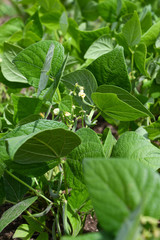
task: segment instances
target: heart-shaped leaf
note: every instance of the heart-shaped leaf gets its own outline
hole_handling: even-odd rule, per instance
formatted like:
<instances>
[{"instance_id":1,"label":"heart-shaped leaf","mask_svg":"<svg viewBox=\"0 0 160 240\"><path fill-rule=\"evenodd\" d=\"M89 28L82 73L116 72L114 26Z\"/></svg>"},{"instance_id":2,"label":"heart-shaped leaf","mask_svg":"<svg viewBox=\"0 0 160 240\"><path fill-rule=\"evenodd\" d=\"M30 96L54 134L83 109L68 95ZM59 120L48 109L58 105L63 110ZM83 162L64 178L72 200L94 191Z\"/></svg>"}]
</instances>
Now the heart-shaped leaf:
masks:
<instances>
[{"instance_id":1,"label":"heart-shaped leaf","mask_svg":"<svg viewBox=\"0 0 160 240\"><path fill-rule=\"evenodd\" d=\"M144 203L144 215L154 217L159 219L160 215L160 209L159 204L160 192L156 190L160 188L160 180L159 175L152 170L148 168L143 164L133 160L129 159L122 159L118 158L116 159L94 158L84 159L84 175L87 187L98 219L101 226L104 230L112 233L117 232L124 221L137 206L142 202Z\"/></svg>"},{"instance_id":2,"label":"heart-shaped leaf","mask_svg":"<svg viewBox=\"0 0 160 240\"><path fill-rule=\"evenodd\" d=\"M154 118L154 116L145 108L141 102L125 90L119 87L110 85L101 85L97 90L97 92L92 94L92 98L94 102L100 110L104 116L106 115L115 119L122 121L129 121L136 120L137 118L149 116Z\"/></svg>"},{"instance_id":3,"label":"heart-shaped leaf","mask_svg":"<svg viewBox=\"0 0 160 240\"><path fill-rule=\"evenodd\" d=\"M55 128L57 129L47 130L42 130L41 132L37 133L33 133L27 136L22 136L6 139L8 148L8 150L9 154L12 160L13 158L15 162L23 164L27 164L45 162L56 159L58 159L65 156L69 153L76 147L80 144L81 141L79 137L74 133L68 130L67 130L60 128Z\"/></svg>"},{"instance_id":4,"label":"heart-shaped leaf","mask_svg":"<svg viewBox=\"0 0 160 240\"><path fill-rule=\"evenodd\" d=\"M26 136L33 133L35 134L41 131L50 129L61 128L68 129L66 125L64 123L50 120L49 120L40 119L33 122L28 123L17 127L12 131L4 136L4 137L0 139L0 159L5 160L9 160L10 157L9 156L7 152L5 143L5 139L15 137L22 136Z\"/></svg>"},{"instance_id":5,"label":"heart-shaped leaf","mask_svg":"<svg viewBox=\"0 0 160 240\"><path fill-rule=\"evenodd\" d=\"M152 113L147 109L143 106L143 105L137 98L132 95L127 91L122 88L118 87L119 86L105 85L101 85L97 90L97 92L104 93L113 93L117 95L117 97L128 105L141 112L148 115L149 116L154 119L154 117Z\"/></svg>"},{"instance_id":6,"label":"heart-shaped leaf","mask_svg":"<svg viewBox=\"0 0 160 240\"><path fill-rule=\"evenodd\" d=\"M43 69L47 53L51 44L54 44L55 50L54 48L54 53L51 65L50 74L50 76L54 78L58 72L61 67L63 62L64 52L63 46L58 42L49 40L44 40L31 45L25 49L20 52L14 59L14 62L18 69L26 78L29 84L37 88L38 89L41 72L42 68Z\"/></svg>"},{"instance_id":7,"label":"heart-shaped leaf","mask_svg":"<svg viewBox=\"0 0 160 240\"><path fill-rule=\"evenodd\" d=\"M159 169L160 167L160 149L159 149L152 144L151 143L149 140L135 132L125 132L118 140L116 144L113 149L112 155L113 157L122 158L126 158L133 159L136 161L140 161L144 163L148 166L154 169Z\"/></svg>"},{"instance_id":8,"label":"heart-shaped leaf","mask_svg":"<svg viewBox=\"0 0 160 240\"><path fill-rule=\"evenodd\" d=\"M96 59L102 55L107 53L113 50L114 47L113 46L112 40L106 35L105 35L103 36L102 36L95 41L89 48L85 54L84 58L89 59Z\"/></svg>"},{"instance_id":9,"label":"heart-shaped leaf","mask_svg":"<svg viewBox=\"0 0 160 240\"><path fill-rule=\"evenodd\" d=\"M27 79L20 73L13 62L13 60L19 52L21 52L23 49L17 46L13 45L9 43L4 43L4 52L3 59L1 67L2 68L2 72L4 76L8 81L13 82L23 83L27 83Z\"/></svg>"},{"instance_id":10,"label":"heart-shaped leaf","mask_svg":"<svg viewBox=\"0 0 160 240\"><path fill-rule=\"evenodd\" d=\"M128 91L132 90L131 89L131 87L128 75L126 63L125 62L123 48L119 46L120 47L117 47L113 50L108 53L103 55L98 58L88 66L88 68L94 75L98 83L98 85L106 84L111 85L115 85L127 90Z\"/></svg>"},{"instance_id":11,"label":"heart-shaped leaf","mask_svg":"<svg viewBox=\"0 0 160 240\"><path fill-rule=\"evenodd\" d=\"M75 101L81 106L83 106L84 110L87 107L88 110L88 107L83 103L82 98L78 96L79 91L80 91L78 87L76 90L75 89L76 84L78 84L80 86L84 87L84 91L86 95L85 99L89 104L93 104L92 97L91 99L91 94L96 91L97 87L97 83L95 78L91 72L85 69L82 70L78 70L68 74L64 76L63 77L62 81L69 90L74 91L76 91L77 96L74 96Z\"/></svg>"}]
</instances>

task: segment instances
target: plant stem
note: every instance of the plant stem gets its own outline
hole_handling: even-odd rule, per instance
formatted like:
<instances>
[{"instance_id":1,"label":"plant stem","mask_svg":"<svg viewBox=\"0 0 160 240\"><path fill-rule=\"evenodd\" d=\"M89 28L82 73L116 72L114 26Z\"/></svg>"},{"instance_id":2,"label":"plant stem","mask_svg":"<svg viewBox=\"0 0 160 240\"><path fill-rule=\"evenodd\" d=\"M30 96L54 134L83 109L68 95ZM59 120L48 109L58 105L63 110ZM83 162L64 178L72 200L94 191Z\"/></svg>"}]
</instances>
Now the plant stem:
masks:
<instances>
[{"instance_id":1,"label":"plant stem","mask_svg":"<svg viewBox=\"0 0 160 240\"><path fill-rule=\"evenodd\" d=\"M134 51L131 51L132 56L131 59L131 72L133 72L134 68Z\"/></svg>"},{"instance_id":2,"label":"plant stem","mask_svg":"<svg viewBox=\"0 0 160 240\"><path fill-rule=\"evenodd\" d=\"M62 233L61 235L61 230L59 222L59 206L58 209L56 216L56 224L59 237L61 237Z\"/></svg>"},{"instance_id":3,"label":"plant stem","mask_svg":"<svg viewBox=\"0 0 160 240\"><path fill-rule=\"evenodd\" d=\"M57 240L56 233L56 220L54 220L52 227L52 238L55 240Z\"/></svg>"},{"instance_id":4,"label":"plant stem","mask_svg":"<svg viewBox=\"0 0 160 240\"><path fill-rule=\"evenodd\" d=\"M66 169L65 163L66 164L64 161L63 166L64 177L65 189L66 197L67 199L68 191L67 182Z\"/></svg>"},{"instance_id":5,"label":"plant stem","mask_svg":"<svg viewBox=\"0 0 160 240\"><path fill-rule=\"evenodd\" d=\"M131 80L132 88L132 92L134 92L135 84L135 79L133 71L134 71L134 51L133 50L129 48L129 49L131 53Z\"/></svg>"},{"instance_id":6,"label":"plant stem","mask_svg":"<svg viewBox=\"0 0 160 240\"><path fill-rule=\"evenodd\" d=\"M47 201L48 203L52 203L53 202L42 194L40 193L36 190L30 186L22 180L17 177L6 169L5 170L7 173L8 174L12 177L19 182L24 185L32 191L39 197L41 197Z\"/></svg>"},{"instance_id":7,"label":"plant stem","mask_svg":"<svg viewBox=\"0 0 160 240\"><path fill-rule=\"evenodd\" d=\"M35 221L45 228L47 232L48 232L52 234L52 231L46 226L42 223L36 218L28 211L26 209L26 213Z\"/></svg>"},{"instance_id":8,"label":"plant stem","mask_svg":"<svg viewBox=\"0 0 160 240\"><path fill-rule=\"evenodd\" d=\"M96 106L90 104L83 99L85 98L82 98L83 103L84 103L89 106L93 108Z\"/></svg>"},{"instance_id":9,"label":"plant stem","mask_svg":"<svg viewBox=\"0 0 160 240\"><path fill-rule=\"evenodd\" d=\"M52 107L52 103L49 107L45 116L45 118L46 120L49 115Z\"/></svg>"},{"instance_id":10,"label":"plant stem","mask_svg":"<svg viewBox=\"0 0 160 240\"><path fill-rule=\"evenodd\" d=\"M97 119L101 114L101 110L94 118L92 121L92 124L96 119L97 121Z\"/></svg>"}]
</instances>

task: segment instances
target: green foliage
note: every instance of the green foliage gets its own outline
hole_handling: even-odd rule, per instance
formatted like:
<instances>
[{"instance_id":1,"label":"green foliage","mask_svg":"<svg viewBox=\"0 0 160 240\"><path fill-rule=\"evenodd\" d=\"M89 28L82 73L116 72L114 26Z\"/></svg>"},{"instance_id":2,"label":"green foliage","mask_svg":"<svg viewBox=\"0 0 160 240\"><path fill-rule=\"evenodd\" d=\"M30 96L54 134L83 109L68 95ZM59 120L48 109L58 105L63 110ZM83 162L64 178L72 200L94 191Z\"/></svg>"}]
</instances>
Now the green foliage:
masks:
<instances>
[{"instance_id":1,"label":"green foliage","mask_svg":"<svg viewBox=\"0 0 160 240\"><path fill-rule=\"evenodd\" d=\"M159 164L160 166L159 160L160 162L160 150L155 147L154 144L153 146L149 140L142 136L141 136L135 132L125 132L118 140L113 150L112 156L114 157L127 158L132 159L136 161L142 162L151 168L155 169L159 169Z\"/></svg>"},{"instance_id":2,"label":"green foliage","mask_svg":"<svg viewBox=\"0 0 160 240\"><path fill-rule=\"evenodd\" d=\"M27 208L37 200L37 197L31 197L33 198L29 198L18 203L12 207L7 210L2 216L0 220L1 220L0 223L0 232L10 223L23 213Z\"/></svg>"},{"instance_id":3,"label":"green foliage","mask_svg":"<svg viewBox=\"0 0 160 240\"><path fill-rule=\"evenodd\" d=\"M4 43L4 52L2 64L2 72L4 76L7 80L12 82L27 83L27 81L25 77L16 69L14 64L13 61L16 55L21 51L22 51L22 48L19 47L8 43Z\"/></svg>"},{"instance_id":4,"label":"green foliage","mask_svg":"<svg viewBox=\"0 0 160 240\"><path fill-rule=\"evenodd\" d=\"M19 71L25 76L29 84L37 88L39 88L38 87L41 71L43 71L43 67L45 63L45 59L51 43L53 41L49 40L45 40L47 41L41 41L32 45L27 48L23 50L15 57L13 62L14 62ZM63 58L63 47L57 42L53 42L53 44L55 45L54 54L52 60L50 72L50 77L55 77L55 76L58 72L62 64Z\"/></svg>"},{"instance_id":5,"label":"green foliage","mask_svg":"<svg viewBox=\"0 0 160 240\"><path fill-rule=\"evenodd\" d=\"M103 36L99 38L94 42L93 43L89 48L86 53L85 52L84 58L89 59L96 59L102 55L109 52L113 50L114 47L113 46L112 40L106 35L103 35Z\"/></svg>"},{"instance_id":6,"label":"green foliage","mask_svg":"<svg viewBox=\"0 0 160 240\"><path fill-rule=\"evenodd\" d=\"M132 17L129 21L127 21L122 30L122 33L129 47L132 47L139 43L141 39L141 28L139 18L137 13L135 11Z\"/></svg>"},{"instance_id":7,"label":"green foliage","mask_svg":"<svg viewBox=\"0 0 160 240\"><path fill-rule=\"evenodd\" d=\"M160 238L160 231L157 224L160 218L159 195L159 175L154 171L159 171L160 165L159 133L160 127L159 117L160 111L160 39L159 32L160 26L159 1L97 0L15 0L8 3L0 3L0 16L2 20L0 28L0 205L9 202L13 204L2 216L0 220L0 232L9 224L22 214L26 222L19 226L12 237L14 239L31 239L36 236L36 240L59 239L130 240L155 240ZM84 234L85 222L88 214L97 217L97 233Z\"/></svg>"},{"instance_id":8,"label":"green foliage","mask_svg":"<svg viewBox=\"0 0 160 240\"><path fill-rule=\"evenodd\" d=\"M118 230L125 219L135 208L141 201L144 201L144 215L150 216L158 218L160 214L160 209L155 208L155 203L159 201L159 194L156 190L160 183L159 176L152 171L152 170L145 167L144 164L133 161L134 160L115 158L110 159L100 158L89 158L84 160L84 173L85 179L89 192L91 196L92 202L96 212L97 217L100 223L104 230L115 233Z\"/></svg>"},{"instance_id":9,"label":"green foliage","mask_svg":"<svg viewBox=\"0 0 160 240\"><path fill-rule=\"evenodd\" d=\"M108 53L103 55L98 58L92 63L88 66L88 68L94 75L98 83L98 85L106 84L111 85L115 85L123 88L127 90L128 91L130 91L130 84L129 80L126 66L124 58L123 49L122 47L116 47L116 48Z\"/></svg>"}]
</instances>

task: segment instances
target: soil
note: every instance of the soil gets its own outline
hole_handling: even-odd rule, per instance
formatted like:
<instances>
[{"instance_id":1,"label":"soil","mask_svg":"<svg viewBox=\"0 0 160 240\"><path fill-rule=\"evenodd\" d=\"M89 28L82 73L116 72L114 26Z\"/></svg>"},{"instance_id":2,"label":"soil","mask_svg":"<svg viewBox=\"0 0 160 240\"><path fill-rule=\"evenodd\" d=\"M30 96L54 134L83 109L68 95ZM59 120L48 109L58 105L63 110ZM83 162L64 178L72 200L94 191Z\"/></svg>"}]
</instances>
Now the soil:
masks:
<instances>
[{"instance_id":1,"label":"soil","mask_svg":"<svg viewBox=\"0 0 160 240\"><path fill-rule=\"evenodd\" d=\"M84 228L84 232L87 232L85 233L90 232L98 232L98 230L97 226L98 222L96 216L93 216L93 217L90 215L88 215L86 219L85 225Z\"/></svg>"}]
</instances>

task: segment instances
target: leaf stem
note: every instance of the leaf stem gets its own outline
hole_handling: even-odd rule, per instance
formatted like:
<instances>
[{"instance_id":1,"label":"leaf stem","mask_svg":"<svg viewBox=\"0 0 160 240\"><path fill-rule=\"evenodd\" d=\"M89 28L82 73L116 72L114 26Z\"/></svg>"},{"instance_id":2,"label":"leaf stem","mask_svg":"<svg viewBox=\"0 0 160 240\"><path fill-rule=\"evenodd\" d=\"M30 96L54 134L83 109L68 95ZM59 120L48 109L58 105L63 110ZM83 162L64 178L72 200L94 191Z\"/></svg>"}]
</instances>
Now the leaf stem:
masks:
<instances>
[{"instance_id":1,"label":"leaf stem","mask_svg":"<svg viewBox=\"0 0 160 240\"><path fill-rule=\"evenodd\" d=\"M48 109L45 116L45 118L46 120L49 115L52 107L52 104L51 104Z\"/></svg>"},{"instance_id":2,"label":"leaf stem","mask_svg":"<svg viewBox=\"0 0 160 240\"><path fill-rule=\"evenodd\" d=\"M66 169L66 165L65 167L66 163L65 161L63 164L63 167L64 177L65 189L66 197L67 199L68 191L67 182Z\"/></svg>"},{"instance_id":3,"label":"leaf stem","mask_svg":"<svg viewBox=\"0 0 160 240\"><path fill-rule=\"evenodd\" d=\"M97 119L101 114L101 110L94 118L92 121L92 124L96 119L97 121Z\"/></svg>"},{"instance_id":4,"label":"leaf stem","mask_svg":"<svg viewBox=\"0 0 160 240\"><path fill-rule=\"evenodd\" d=\"M83 103L84 103L89 106L93 108L95 107L95 106L91 104L84 100L86 99L82 98Z\"/></svg>"},{"instance_id":5,"label":"leaf stem","mask_svg":"<svg viewBox=\"0 0 160 240\"><path fill-rule=\"evenodd\" d=\"M24 185L32 191L39 197L41 197L49 203L51 203L53 202L42 194L40 193L36 190L30 186L22 180L17 177L6 169L5 170L7 173L8 174L12 177L19 182Z\"/></svg>"}]
</instances>

